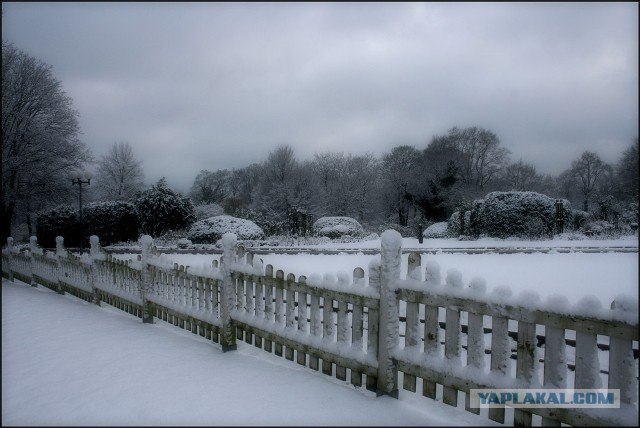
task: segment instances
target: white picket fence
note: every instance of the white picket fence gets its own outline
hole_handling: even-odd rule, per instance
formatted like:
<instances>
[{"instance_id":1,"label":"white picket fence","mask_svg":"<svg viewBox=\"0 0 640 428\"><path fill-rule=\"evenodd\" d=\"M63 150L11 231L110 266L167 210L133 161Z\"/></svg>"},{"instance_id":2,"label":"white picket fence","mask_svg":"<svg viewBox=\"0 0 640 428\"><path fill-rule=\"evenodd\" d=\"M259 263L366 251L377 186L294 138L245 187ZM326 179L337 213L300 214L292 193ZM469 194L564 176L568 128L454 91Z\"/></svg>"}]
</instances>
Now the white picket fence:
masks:
<instances>
[{"instance_id":1,"label":"white picket fence","mask_svg":"<svg viewBox=\"0 0 640 428\"><path fill-rule=\"evenodd\" d=\"M400 381L403 389L456 406L461 398L467 411L480 413L480 409L469 407L469 390L483 388L599 388L620 389L621 409L578 409L558 408L488 409L488 418L510 425L532 426L532 415L542 416L542 425L634 425L638 417L638 310L627 302L614 301L609 310L581 315L566 308L548 310L532 304L485 293L483 284L476 282L465 288L459 278L449 274L443 283L438 266L428 263L423 267L419 253L410 253L405 279L401 279L401 241L388 232L384 233L380 261L372 262L367 271L357 267L351 275L312 277L286 275L238 246L233 234L223 237L223 257L205 269L179 266L157 252L150 237L141 237L142 253L135 261L120 261L101 251L97 237L92 237L90 254L79 258L67 252L59 236L56 251L43 253L32 237L30 252L16 252L10 237L2 253L2 276L68 293L98 304L102 301L142 318L145 323L160 319L221 344L223 351L235 350L240 340L308 367L381 394L399 397Z\"/></svg>"}]
</instances>

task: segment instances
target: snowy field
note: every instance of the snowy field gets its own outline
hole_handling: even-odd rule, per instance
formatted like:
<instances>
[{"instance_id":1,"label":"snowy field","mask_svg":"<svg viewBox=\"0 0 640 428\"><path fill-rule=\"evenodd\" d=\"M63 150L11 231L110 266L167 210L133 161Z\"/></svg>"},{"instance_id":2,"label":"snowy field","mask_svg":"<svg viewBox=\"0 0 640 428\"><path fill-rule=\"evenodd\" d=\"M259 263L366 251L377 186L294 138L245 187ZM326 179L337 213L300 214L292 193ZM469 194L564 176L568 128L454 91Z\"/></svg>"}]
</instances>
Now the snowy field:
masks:
<instances>
[{"instance_id":1,"label":"snowy field","mask_svg":"<svg viewBox=\"0 0 640 428\"><path fill-rule=\"evenodd\" d=\"M572 303L587 295L596 296L606 308L618 294L625 294L638 298L638 253L617 253L613 252L595 253L575 252L565 253L531 253L499 254L489 252L482 254L448 253L422 254L422 267L430 259L440 264L443 277L449 269L459 269L466 285L475 276L486 279L488 291L498 286L510 286L514 294L527 290L535 290L543 299L552 294L564 294ZM341 271L352 272L355 267L362 267L367 272L368 263L379 255L355 254L322 255L302 254L263 254L256 256L262 258L265 264L273 264L274 270L281 269L285 272L309 277L313 274L335 274ZM637 247L638 242L636 238L605 241L600 240L584 241L484 241L425 240L424 248L435 248L453 244L477 247L501 245L525 247L571 246L579 242L583 246L597 246L601 247L622 246ZM219 259L220 255L206 254L167 254L175 263L192 266L210 265L214 259ZM403 248L413 248L413 239L404 237ZM134 259L134 254L117 254L118 259ZM401 273L405 274L408 255L404 253ZM368 244L367 248L376 248L375 244ZM343 246L357 244L338 244Z\"/></svg>"},{"instance_id":2,"label":"snowy field","mask_svg":"<svg viewBox=\"0 0 640 428\"><path fill-rule=\"evenodd\" d=\"M153 325L144 324L138 319L106 305L98 307L68 295L62 296L41 287L33 288L17 281L13 283L2 280L2 425L72 426L85 425L269 425L273 426L314 425L460 426L497 425L482 415L478 416L414 394L401 392L399 400L386 397L376 398L374 394L242 343L237 351L223 354L219 345L161 322Z\"/></svg>"}]
</instances>

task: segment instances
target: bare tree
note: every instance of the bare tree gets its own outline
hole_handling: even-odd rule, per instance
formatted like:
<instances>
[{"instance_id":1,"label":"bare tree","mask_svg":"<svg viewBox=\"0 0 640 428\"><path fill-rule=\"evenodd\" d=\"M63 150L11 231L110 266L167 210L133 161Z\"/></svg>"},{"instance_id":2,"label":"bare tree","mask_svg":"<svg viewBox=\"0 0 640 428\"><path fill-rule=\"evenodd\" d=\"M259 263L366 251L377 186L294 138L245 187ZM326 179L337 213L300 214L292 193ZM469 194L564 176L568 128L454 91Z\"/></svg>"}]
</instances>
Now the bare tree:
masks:
<instances>
[{"instance_id":1,"label":"bare tree","mask_svg":"<svg viewBox=\"0 0 640 428\"><path fill-rule=\"evenodd\" d=\"M11 233L11 225L18 206L23 206L27 214L27 223L31 224L31 214L34 207L66 201L73 193L70 183L66 178L69 170L82 166L92 158L84 144L78 140L78 114L72 107L72 101L62 89L61 82L52 76L51 66L17 49L14 45L3 43L2 52L2 234L3 243Z\"/></svg>"},{"instance_id":2,"label":"bare tree","mask_svg":"<svg viewBox=\"0 0 640 428\"><path fill-rule=\"evenodd\" d=\"M265 165L265 169L269 177L283 183L290 177L297 164L294 154L294 152L290 145L282 145L269 153L268 158Z\"/></svg>"},{"instance_id":3,"label":"bare tree","mask_svg":"<svg viewBox=\"0 0 640 428\"><path fill-rule=\"evenodd\" d=\"M616 166L617 185L619 197L623 200L638 201L639 193L639 146L638 137L636 137L634 142L624 151Z\"/></svg>"},{"instance_id":4,"label":"bare tree","mask_svg":"<svg viewBox=\"0 0 640 428\"><path fill-rule=\"evenodd\" d=\"M225 198L229 195L229 179L232 173L228 170L224 169L213 172L205 170L201 170L195 180L190 192L190 198L195 204L222 203Z\"/></svg>"},{"instance_id":5,"label":"bare tree","mask_svg":"<svg viewBox=\"0 0 640 428\"><path fill-rule=\"evenodd\" d=\"M392 148L391 152L385 155L382 160L382 179L384 196L388 206L398 217L398 221L401 226L406 226L408 223L410 212L413 207L412 200L416 179L419 175L420 165L420 153L415 147L407 145L403 145Z\"/></svg>"},{"instance_id":6,"label":"bare tree","mask_svg":"<svg viewBox=\"0 0 640 428\"><path fill-rule=\"evenodd\" d=\"M523 162L521 158L519 161L509 165L504 169L502 177L508 190L522 191L531 190L537 191L541 186L542 177L537 172L534 166Z\"/></svg>"},{"instance_id":7,"label":"bare tree","mask_svg":"<svg viewBox=\"0 0 640 428\"><path fill-rule=\"evenodd\" d=\"M142 162L135 159L131 146L128 142L116 142L111 147L109 151L98 163L98 168L95 181L98 192L101 198L107 200L127 200L133 198L137 192L142 190L144 185L143 182L144 176L142 168Z\"/></svg>"},{"instance_id":8,"label":"bare tree","mask_svg":"<svg viewBox=\"0 0 640 428\"><path fill-rule=\"evenodd\" d=\"M583 207L584 211L588 211L589 207L589 202L595 191L600 178L612 170L611 166L602 161L596 153L589 151L585 151L579 158L573 161L571 168L573 174L579 182L580 189L583 196Z\"/></svg>"},{"instance_id":9,"label":"bare tree","mask_svg":"<svg viewBox=\"0 0 640 428\"><path fill-rule=\"evenodd\" d=\"M463 183L478 190L483 190L488 183L496 177L505 165L508 160L509 154L509 150L500 146L500 142L496 134L488 130L476 126L462 129L455 127L449 130L449 137L456 145L462 154L461 165L462 166L460 171Z\"/></svg>"}]
</instances>

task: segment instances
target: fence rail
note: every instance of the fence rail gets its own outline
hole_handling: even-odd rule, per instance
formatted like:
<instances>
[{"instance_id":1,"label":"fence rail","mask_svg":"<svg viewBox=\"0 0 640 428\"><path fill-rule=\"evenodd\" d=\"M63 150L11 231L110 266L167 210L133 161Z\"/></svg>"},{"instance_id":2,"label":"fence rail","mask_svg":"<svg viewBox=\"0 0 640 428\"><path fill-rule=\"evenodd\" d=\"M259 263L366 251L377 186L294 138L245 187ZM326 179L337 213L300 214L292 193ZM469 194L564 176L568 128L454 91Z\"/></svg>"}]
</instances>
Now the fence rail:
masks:
<instances>
[{"instance_id":1,"label":"fence rail","mask_svg":"<svg viewBox=\"0 0 640 428\"><path fill-rule=\"evenodd\" d=\"M457 406L461 398L467 411L479 414L481 409L470 407L470 390L477 388L599 388L620 389L621 409L513 409L513 420L508 420L504 407L488 409L487 417L501 423L530 426L534 414L542 417L542 425L633 425L638 416L638 310L626 300L615 300L608 310L599 309L592 301L582 313L567 303L544 308L532 296L527 300L512 299L507 293L488 294L482 281L474 280L466 288L458 274L450 271L444 280L435 262L422 265L420 253L409 253L405 280L400 278L401 240L391 232L383 234L380 260L373 261L366 270L358 267L350 274L296 277L270 265L263 266L262 260L238 245L234 235L226 235L223 240L223 256L208 267L198 268L174 264L156 250L150 237L141 237L142 253L133 261L120 261L101 250L97 237L92 237L90 255L74 256L64 248L63 239L58 236L56 251L43 252L32 237L29 252L17 252L10 237L2 254L2 275L34 285L42 285L61 293L68 292L90 302L111 304L148 322L162 320L221 344L224 352L235 349L239 340L323 373L385 395L398 397L401 389Z\"/></svg>"}]
</instances>

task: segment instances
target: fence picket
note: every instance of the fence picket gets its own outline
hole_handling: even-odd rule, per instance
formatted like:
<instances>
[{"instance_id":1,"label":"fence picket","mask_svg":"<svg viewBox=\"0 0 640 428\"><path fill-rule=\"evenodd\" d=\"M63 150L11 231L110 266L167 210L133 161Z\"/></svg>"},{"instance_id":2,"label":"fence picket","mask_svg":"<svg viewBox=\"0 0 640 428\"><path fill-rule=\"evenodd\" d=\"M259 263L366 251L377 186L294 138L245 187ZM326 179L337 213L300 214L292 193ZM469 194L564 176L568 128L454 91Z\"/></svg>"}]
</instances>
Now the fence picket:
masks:
<instances>
[{"instance_id":1,"label":"fence picket","mask_svg":"<svg viewBox=\"0 0 640 428\"><path fill-rule=\"evenodd\" d=\"M535 369L536 363L535 355L536 341L535 329L536 325L532 323L522 322L518 322L518 340L517 355L516 378L522 381L527 385L531 385L536 373ZM514 411L514 426L532 426L532 413L525 410L516 408Z\"/></svg>"},{"instance_id":2,"label":"fence picket","mask_svg":"<svg viewBox=\"0 0 640 428\"><path fill-rule=\"evenodd\" d=\"M265 304L264 317L265 315L265 321L270 322L274 322L273 292L273 286L274 282L273 275L273 266L269 264L265 268L265 290L264 294ZM270 339L264 338L264 349L268 352L272 352L272 342Z\"/></svg>"},{"instance_id":3,"label":"fence picket","mask_svg":"<svg viewBox=\"0 0 640 428\"><path fill-rule=\"evenodd\" d=\"M492 334L491 357L491 371L504 375L510 375L510 364L511 347L509 342L508 329L508 319L503 317L492 316ZM489 408L488 417L492 420L500 423L504 423L505 411L504 407L500 408Z\"/></svg>"},{"instance_id":4,"label":"fence picket","mask_svg":"<svg viewBox=\"0 0 640 428\"><path fill-rule=\"evenodd\" d=\"M353 304L352 313L352 345L351 347L359 352L363 351L363 306L358 304ZM362 287L364 280L364 270L358 267L353 270L353 284L357 287ZM351 372L351 384L357 387L362 386L362 373L352 369Z\"/></svg>"},{"instance_id":5,"label":"fence picket","mask_svg":"<svg viewBox=\"0 0 640 428\"><path fill-rule=\"evenodd\" d=\"M301 292L298 295L298 331L307 334L307 293ZM306 365L306 354L298 349L297 354L297 360L298 364L302 365ZM306 285L306 277L301 275L298 279L298 283L302 285Z\"/></svg>"},{"instance_id":6,"label":"fence picket","mask_svg":"<svg viewBox=\"0 0 640 428\"><path fill-rule=\"evenodd\" d=\"M314 291L310 296L310 331L311 335L318 337L322 336L322 314L320 310L320 298L316 288ZM309 357L309 367L314 370L319 370L319 360L317 356L311 355Z\"/></svg>"},{"instance_id":7,"label":"fence picket","mask_svg":"<svg viewBox=\"0 0 640 428\"><path fill-rule=\"evenodd\" d=\"M293 289L293 283L295 283L295 275L291 273L287 275L286 288L286 329L293 329L295 324L295 297L296 293ZM289 360L293 361L294 357L294 349L288 346L285 349L285 358Z\"/></svg>"}]
</instances>

